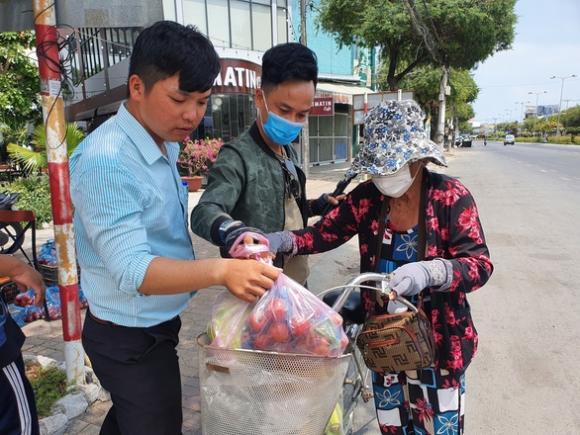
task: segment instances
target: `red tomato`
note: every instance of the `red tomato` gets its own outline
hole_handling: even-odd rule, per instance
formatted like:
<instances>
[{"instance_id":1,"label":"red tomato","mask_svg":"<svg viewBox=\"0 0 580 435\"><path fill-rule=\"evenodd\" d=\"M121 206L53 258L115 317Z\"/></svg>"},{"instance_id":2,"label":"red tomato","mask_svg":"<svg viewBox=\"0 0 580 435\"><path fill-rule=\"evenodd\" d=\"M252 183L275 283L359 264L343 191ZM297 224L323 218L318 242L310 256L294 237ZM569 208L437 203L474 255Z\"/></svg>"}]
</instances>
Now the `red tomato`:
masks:
<instances>
[{"instance_id":1,"label":"red tomato","mask_svg":"<svg viewBox=\"0 0 580 435\"><path fill-rule=\"evenodd\" d=\"M288 310L284 301L278 298L272 298L269 304L268 310L273 319L280 321L284 320L286 316Z\"/></svg>"},{"instance_id":2,"label":"red tomato","mask_svg":"<svg viewBox=\"0 0 580 435\"><path fill-rule=\"evenodd\" d=\"M330 347L328 341L323 338L318 338L320 339L315 339L313 342L314 346L311 350L315 355L326 356L328 356L330 352Z\"/></svg>"},{"instance_id":3,"label":"red tomato","mask_svg":"<svg viewBox=\"0 0 580 435\"><path fill-rule=\"evenodd\" d=\"M299 337L305 336L310 330L312 326L307 319L296 318L291 320L290 324L291 330L294 336Z\"/></svg>"},{"instance_id":4,"label":"red tomato","mask_svg":"<svg viewBox=\"0 0 580 435\"><path fill-rule=\"evenodd\" d=\"M249 316L248 323L252 331L257 332L259 332L263 330L265 326L266 322L266 318L260 313L253 313Z\"/></svg>"},{"instance_id":5,"label":"red tomato","mask_svg":"<svg viewBox=\"0 0 580 435\"><path fill-rule=\"evenodd\" d=\"M279 322L275 322L270 328L269 332L271 337L274 342L283 343L289 341L290 335L288 328L285 323Z\"/></svg>"},{"instance_id":6,"label":"red tomato","mask_svg":"<svg viewBox=\"0 0 580 435\"><path fill-rule=\"evenodd\" d=\"M257 336L254 341L254 346L256 349L263 350L268 350L272 344L269 336L263 334Z\"/></svg>"}]
</instances>

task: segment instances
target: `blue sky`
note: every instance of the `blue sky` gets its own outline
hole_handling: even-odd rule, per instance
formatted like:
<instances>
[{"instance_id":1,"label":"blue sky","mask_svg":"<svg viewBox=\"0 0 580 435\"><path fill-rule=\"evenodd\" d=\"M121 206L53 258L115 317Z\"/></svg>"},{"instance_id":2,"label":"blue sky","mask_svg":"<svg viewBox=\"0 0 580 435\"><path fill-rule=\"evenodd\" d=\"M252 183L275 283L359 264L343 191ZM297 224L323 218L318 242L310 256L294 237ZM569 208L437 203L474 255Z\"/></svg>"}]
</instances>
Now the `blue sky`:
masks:
<instances>
[{"instance_id":1,"label":"blue sky","mask_svg":"<svg viewBox=\"0 0 580 435\"><path fill-rule=\"evenodd\" d=\"M578 77L565 80L563 99L575 100L567 103L569 107L580 104L580 0L519 0L516 4L516 13L518 17L515 39L511 49L497 53L478 66L474 71L474 77L480 89L479 97L474 104L477 122L489 122L521 119L521 105L515 102L530 101L529 105L535 106L536 96L527 93L547 91L539 96L539 105L559 104L561 80L549 78L553 76L568 76L575 73ZM562 102L562 108L566 109L566 102Z\"/></svg>"}]
</instances>

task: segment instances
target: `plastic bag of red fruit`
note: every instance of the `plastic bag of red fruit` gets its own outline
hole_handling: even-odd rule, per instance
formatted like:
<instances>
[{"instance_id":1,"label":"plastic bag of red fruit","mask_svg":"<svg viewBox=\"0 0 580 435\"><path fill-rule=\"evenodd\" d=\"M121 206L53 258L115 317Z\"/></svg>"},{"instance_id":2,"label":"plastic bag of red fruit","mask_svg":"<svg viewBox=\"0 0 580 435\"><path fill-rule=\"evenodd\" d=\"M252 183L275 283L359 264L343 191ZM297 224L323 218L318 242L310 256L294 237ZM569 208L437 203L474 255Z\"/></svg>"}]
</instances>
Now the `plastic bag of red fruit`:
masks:
<instances>
[{"instance_id":1,"label":"plastic bag of red fruit","mask_svg":"<svg viewBox=\"0 0 580 435\"><path fill-rule=\"evenodd\" d=\"M235 349L237 348L334 357L342 354L349 343L342 326L343 318L309 291L282 273L272 288L253 305L227 294L215 306L208 330L208 336L212 341L211 345L222 348ZM247 247L253 254L265 248ZM236 257L241 258L245 248L238 249Z\"/></svg>"}]
</instances>

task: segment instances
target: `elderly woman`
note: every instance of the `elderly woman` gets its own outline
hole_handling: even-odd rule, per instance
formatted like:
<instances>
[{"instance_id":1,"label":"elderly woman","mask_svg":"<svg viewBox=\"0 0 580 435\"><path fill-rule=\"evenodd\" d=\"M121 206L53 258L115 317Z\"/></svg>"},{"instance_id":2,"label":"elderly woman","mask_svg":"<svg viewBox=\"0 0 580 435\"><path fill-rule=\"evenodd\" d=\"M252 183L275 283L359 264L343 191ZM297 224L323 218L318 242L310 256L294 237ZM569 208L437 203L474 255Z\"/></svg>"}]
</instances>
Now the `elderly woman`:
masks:
<instances>
[{"instance_id":1,"label":"elderly woman","mask_svg":"<svg viewBox=\"0 0 580 435\"><path fill-rule=\"evenodd\" d=\"M377 417L381 432L385 434L457 434L463 431L465 395L465 371L476 352L477 336L466 295L486 283L493 270L474 199L464 185L456 179L428 170L428 162L446 166L445 158L436 144L429 140L423 128L423 113L417 103L409 100L384 103L370 111L365 120L365 142L349 171L371 175L371 180L358 185L341 204L312 227L292 232L283 231L267 235L272 250L293 255L313 254L333 250L354 236L359 235L360 265L361 272L375 271L392 274L391 284L396 292L416 303L420 293L423 297L423 308L431 322L437 351L434 365L426 369L396 373L372 373ZM371 291L362 289L361 294L366 313L394 312L401 309L398 304Z\"/></svg>"}]
</instances>

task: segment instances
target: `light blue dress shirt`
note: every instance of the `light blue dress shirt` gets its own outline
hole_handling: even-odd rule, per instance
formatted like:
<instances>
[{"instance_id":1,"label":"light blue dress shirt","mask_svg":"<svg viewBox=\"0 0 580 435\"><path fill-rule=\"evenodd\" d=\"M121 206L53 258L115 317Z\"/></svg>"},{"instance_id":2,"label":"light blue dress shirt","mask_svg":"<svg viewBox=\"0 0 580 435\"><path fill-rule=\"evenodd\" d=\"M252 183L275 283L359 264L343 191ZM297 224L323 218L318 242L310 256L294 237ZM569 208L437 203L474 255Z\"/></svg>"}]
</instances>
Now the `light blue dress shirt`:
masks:
<instances>
[{"instance_id":1,"label":"light blue dress shirt","mask_svg":"<svg viewBox=\"0 0 580 435\"><path fill-rule=\"evenodd\" d=\"M181 182L176 165L179 152L179 144L166 142L167 158L163 155L158 146L141 124L121 105L119 112L93 132L79 145L70 159L71 195L75 211L74 216L77 255L81 270L81 286L88 300L91 312L98 318L131 327L149 327L171 319L186 308L191 293L147 296L138 292L150 262L157 256L187 260L194 259L192 243L188 232L187 191Z\"/></svg>"}]
</instances>

